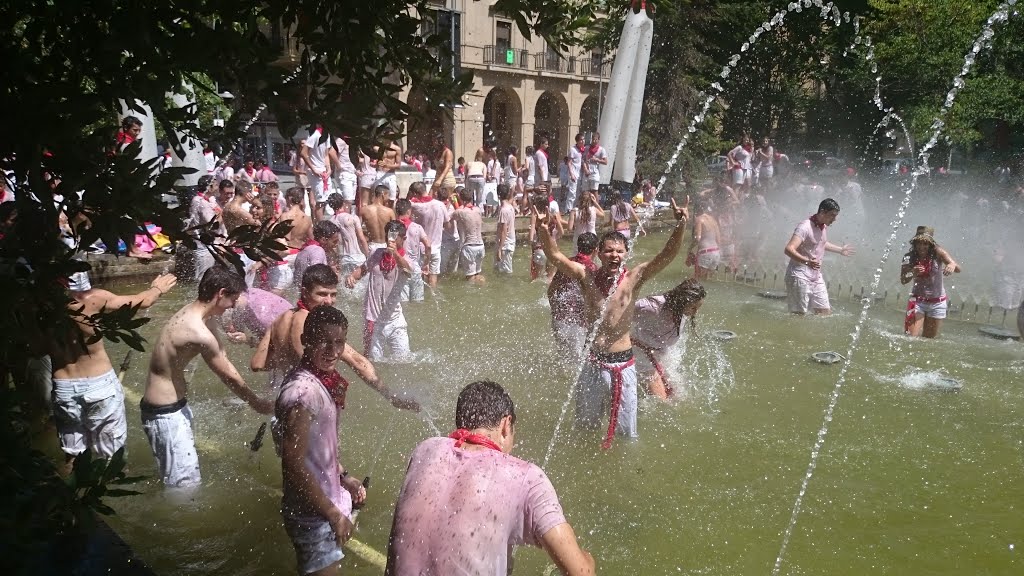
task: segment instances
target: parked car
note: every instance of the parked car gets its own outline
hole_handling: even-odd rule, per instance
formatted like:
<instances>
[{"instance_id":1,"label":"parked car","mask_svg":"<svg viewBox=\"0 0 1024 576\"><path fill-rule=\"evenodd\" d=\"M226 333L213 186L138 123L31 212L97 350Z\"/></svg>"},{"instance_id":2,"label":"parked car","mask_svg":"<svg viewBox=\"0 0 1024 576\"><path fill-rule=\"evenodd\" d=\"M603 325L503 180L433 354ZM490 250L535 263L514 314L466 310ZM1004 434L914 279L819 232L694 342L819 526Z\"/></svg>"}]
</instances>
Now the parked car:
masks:
<instances>
[{"instance_id":1,"label":"parked car","mask_svg":"<svg viewBox=\"0 0 1024 576\"><path fill-rule=\"evenodd\" d=\"M726 155L714 155L706 158L705 162L709 175L713 177L718 175L727 168L728 162Z\"/></svg>"}]
</instances>

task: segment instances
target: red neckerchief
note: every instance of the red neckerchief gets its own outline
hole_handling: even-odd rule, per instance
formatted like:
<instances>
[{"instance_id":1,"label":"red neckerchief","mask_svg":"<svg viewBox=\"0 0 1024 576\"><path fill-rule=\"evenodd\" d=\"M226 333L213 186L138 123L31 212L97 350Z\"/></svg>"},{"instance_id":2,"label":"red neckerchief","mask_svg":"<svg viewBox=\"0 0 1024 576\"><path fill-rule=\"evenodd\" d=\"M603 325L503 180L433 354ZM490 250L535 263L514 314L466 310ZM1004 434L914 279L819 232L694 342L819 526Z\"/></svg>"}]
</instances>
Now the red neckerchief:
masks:
<instances>
[{"instance_id":1,"label":"red neckerchief","mask_svg":"<svg viewBox=\"0 0 1024 576\"><path fill-rule=\"evenodd\" d=\"M576 147L576 148L581 155L583 155L586 149L586 146L584 145L580 145Z\"/></svg>"},{"instance_id":2,"label":"red neckerchief","mask_svg":"<svg viewBox=\"0 0 1024 576\"><path fill-rule=\"evenodd\" d=\"M743 145L742 147L748 154L752 152L752 146L748 145Z\"/></svg>"},{"instance_id":3,"label":"red neckerchief","mask_svg":"<svg viewBox=\"0 0 1024 576\"><path fill-rule=\"evenodd\" d=\"M929 256L925 257L928 259L923 262L915 255L914 266L921 265L924 267L924 276L926 277L930 275L932 267L933 259Z\"/></svg>"},{"instance_id":4,"label":"red neckerchief","mask_svg":"<svg viewBox=\"0 0 1024 576\"><path fill-rule=\"evenodd\" d=\"M403 217L398 218L399 221L403 223L406 226L407 230L412 222L412 218L407 216Z\"/></svg>"},{"instance_id":5,"label":"red neckerchief","mask_svg":"<svg viewBox=\"0 0 1024 576\"><path fill-rule=\"evenodd\" d=\"M471 202L467 202L467 203L459 207L467 209L472 209L474 208L474 204Z\"/></svg>"},{"instance_id":6,"label":"red neckerchief","mask_svg":"<svg viewBox=\"0 0 1024 576\"><path fill-rule=\"evenodd\" d=\"M428 195L423 196L415 197L410 198L410 201L414 203L427 203L434 198Z\"/></svg>"},{"instance_id":7,"label":"red neckerchief","mask_svg":"<svg viewBox=\"0 0 1024 576\"><path fill-rule=\"evenodd\" d=\"M255 175L256 171L256 170L254 167L251 172L248 168L244 168L243 170L251 177Z\"/></svg>"},{"instance_id":8,"label":"red neckerchief","mask_svg":"<svg viewBox=\"0 0 1024 576\"><path fill-rule=\"evenodd\" d=\"M555 201L555 199L553 195L549 195L548 201L549 199L549 204Z\"/></svg>"},{"instance_id":9,"label":"red neckerchief","mask_svg":"<svg viewBox=\"0 0 1024 576\"><path fill-rule=\"evenodd\" d=\"M328 392L337 407L341 409L345 408L345 399L349 383L337 370L323 371L317 369L303 360L301 367L318 379Z\"/></svg>"},{"instance_id":10,"label":"red neckerchief","mask_svg":"<svg viewBox=\"0 0 1024 576\"><path fill-rule=\"evenodd\" d=\"M117 134L117 143L120 145L125 145L133 143L137 139L129 133L120 130Z\"/></svg>"},{"instance_id":11,"label":"red neckerchief","mask_svg":"<svg viewBox=\"0 0 1024 576\"><path fill-rule=\"evenodd\" d=\"M548 153L545 149L541 148L538 148L537 151L543 153L546 161L549 157L549 155Z\"/></svg>"},{"instance_id":12,"label":"red neckerchief","mask_svg":"<svg viewBox=\"0 0 1024 576\"><path fill-rule=\"evenodd\" d=\"M318 246L318 247L322 246L320 242L319 242L314 238L310 238L301 246L300 250L307 248L305 247L314 246Z\"/></svg>"},{"instance_id":13,"label":"red neckerchief","mask_svg":"<svg viewBox=\"0 0 1024 576\"><path fill-rule=\"evenodd\" d=\"M389 273L397 267L397 260L394 255L392 255L390 251L386 251L382 257L379 265L382 272L385 275ZM405 252L404 248L398 248L397 251L398 255L403 257L405 256Z\"/></svg>"},{"instance_id":14,"label":"red neckerchief","mask_svg":"<svg viewBox=\"0 0 1024 576\"><path fill-rule=\"evenodd\" d=\"M481 446L502 452L501 448L494 442L490 439L483 435L473 433L466 429L460 428L451 433L448 437L455 440L455 447L461 447L465 443Z\"/></svg>"},{"instance_id":15,"label":"red neckerchief","mask_svg":"<svg viewBox=\"0 0 1024 576\"><path fill-rule=\"evenodd\" d=\"M597 153L600 149L600 144L591 144L589 147L588 152L588 156L592 157L597 154Z\"/></svg>"},{"instance_id":16,"label":"red neckerchief","mask_svg":"<svg viewBox=\"0 0 1024 576\"><path fill-rule=\"evenodd\" d=\"M596 271L598 267L592 260L590 257L582 253L578 253L570 259L584 265L587 271L592 272Z\"/></svg>"},{"instance_id":17,"label":"red neckerchief","mask_svg":"<svg viewBox=\"0 0 1024 576\"><path fill-rule=\"evenodd\" d=\"M619 274L617 279L614 280L614 285L611 277L602 275L595 272L594 279L595 284L605 297L608 297L611 293L612 289L618 286L624 277L627 271L626 267L624 265Z\"/></svg>"},{"instance_id":18,"label":"red neckerchief","mask_svg":"<svg viewBox=\"0 0 1024 576\"><path fill-rule=\"evenodd\" d=\"M809 219L812 225L816 226L818 229L822 230L827 226L823 223L822 223L817 220L817 216L816 214L809 216Z\"/></svg>"},{"instance_id":19,"label":"red neckerchief","mask_svg":"<svg viewBox=\"0 0 1024 576\"><path fill-rule=\"evenodd\" d=\"M297 300L296 305L296 309L300 310L304 310L308 312L310 309L307 304L306 304L302 298L301 298Z\"/></svg>"}]
</instances>

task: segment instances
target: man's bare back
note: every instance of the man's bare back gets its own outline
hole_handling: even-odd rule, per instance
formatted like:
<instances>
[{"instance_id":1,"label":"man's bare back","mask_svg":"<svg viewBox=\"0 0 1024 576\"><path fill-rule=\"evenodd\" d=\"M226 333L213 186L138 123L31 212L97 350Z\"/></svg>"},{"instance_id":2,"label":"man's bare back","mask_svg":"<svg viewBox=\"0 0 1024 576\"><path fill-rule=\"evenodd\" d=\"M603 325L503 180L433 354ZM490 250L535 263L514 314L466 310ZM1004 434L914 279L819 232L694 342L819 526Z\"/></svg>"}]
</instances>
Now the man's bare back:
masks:
<instances>
[{"instance_id":1,"label":"man's bare back","mask_svg":"<svg viewBox=\"0 0 1024 576\"><path fill-rule=\"evenodd\" d=\"M366 235L368 243L382 244L386 244L386 238L384 232L385 225L390 221L396 219L394 210L377 202L363 207L361 215L367 231Z\"/></svg>"},{"instance_id":2,"label":"man's bare back","mask_svg":"<svg viewBox=\"0 0 1024 576\"><path fill-rule=\"evenodd\" d=\"M283 373L288 371L297 366L302 357L303 348L300 338L308 312L304 310L288 310L276 319L256 350L251 363L251 369L255 371L276 370Z\"/></svg>"},{"instance_id":3,"label":"man's bare back","mask_svg":"<svg viewBox=\"0 0 1024 576\"><path fill-rule=\"evenodd\" d=\"M243 202L234 199L226 205L222 213L223 222L226 229L229 234L237 227L247 224L256 224L255 220L249 212L243 208Z\"/></svg>"},{"instance_id":4,"label":"man's bare back","mask_svg":"<svg viewBox=\"0 0 1024 576\"><path fill-rule=\"evenodd\" d=\"M79 319L74 319L77 329L65 334L53 334L49 339L49 352L53 368L53 377L58 380L88 378L102 375L111 369L112 365L106 352L103 340L99 340L89 343L96 332L93 328ZM69 304L69 311L91 316L105 310L114 310L126 305L147 308L153 305L158 297L171 289L176 283L176 277L170 273L156 277L148 290L132 295L120 296L101 289L92 289L80 292L71 292L73 302Z\"/></svg>"},{"instance_id":5,"label":"man's bare back","mask_svg":"<svg viewBox=\"0 0 1024 576\"><path fill-rule=\"evenodd\" d=\"M286 244L291 247L296 249L300 248L312 239L312 222L309 216L306 215L301 205L293 204L280 216L279 221L290 220L292 224L292 228L285 237Z\"/></svg>"}]
</instances>

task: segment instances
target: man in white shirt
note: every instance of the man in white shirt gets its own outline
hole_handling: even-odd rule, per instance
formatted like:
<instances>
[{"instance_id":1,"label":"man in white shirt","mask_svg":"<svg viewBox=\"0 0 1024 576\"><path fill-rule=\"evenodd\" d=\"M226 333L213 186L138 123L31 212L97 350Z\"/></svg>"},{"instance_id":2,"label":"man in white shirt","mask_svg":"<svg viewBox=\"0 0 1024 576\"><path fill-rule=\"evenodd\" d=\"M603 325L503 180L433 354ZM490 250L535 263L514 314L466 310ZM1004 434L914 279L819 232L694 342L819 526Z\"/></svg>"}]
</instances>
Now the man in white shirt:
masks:
<instances>
[{"instance_id":1,"label":"man in white shirt","mask_svg":"<svg viewBox=\"0 0 1024 576\"><path fill-rule=\"evenodd\" d=\"M561 182L566 191L563 208L565 212L569 212L575 207L577 196L580 175L582 174L582 167L583 157L586 151L584 138L583 134L577 134L575 138L575 145L571 147L568 153L570 170L568 180Z\"/></svg>"},{"instance_id":2,"label":"man in white shirt","mask_svg":"<svg viewBox=\"0 0 1024 576\"><path fill-rule=\"evenodd\" d=\"M335 145L337 156L337 161L334 166L335 170L335 175L338 179L338 184L339 190L345 200L351 203L355 202L357 183L356 169L354 164L351 159L349 144L341 137L335 139Z\"/></svg>"},{"instance_id":3,"label":"man in white shirt","mask_svg":"<svg viewBox=\"0 0 1024 576\"><path fill-rule=\"evenodd\" d=\"M313 197L317 204L325 203L330 191L331 162L328 156L328 149L330 145L330 138L324 135L323 127L316 125L307 139L302 142L300 153L302 160L306 167L310 185L313 191ZM315 207L310 207L311 213L315 212Z\"/></svg>"},{"instance_id":4,"label":"man in white shirt","mask_svg":"<svg viewBox=\"0 0 1024 576\"><path fill-rule=\"evenodd\" d=\"M547 136L539 136L537 139L536 151L534 152L535 174L535 195L544 196L549 195L551 190L549 168L548 153L547 149L549 145Z\"/></svg>"},{"instance_id":5,"label":"man in white shirt","mask_svg":"<svg viewBox=\"0 0 1024 576\"><path fill-rule=\"evenodd\" d=\"M587 149L585 157L584 171L586 184L585 191L598 191L601 179L600 170L600 166L606 166L608 162L607 152L600 143L600 133L594 132L590 145Z\"/></svg>"}]
</instances>

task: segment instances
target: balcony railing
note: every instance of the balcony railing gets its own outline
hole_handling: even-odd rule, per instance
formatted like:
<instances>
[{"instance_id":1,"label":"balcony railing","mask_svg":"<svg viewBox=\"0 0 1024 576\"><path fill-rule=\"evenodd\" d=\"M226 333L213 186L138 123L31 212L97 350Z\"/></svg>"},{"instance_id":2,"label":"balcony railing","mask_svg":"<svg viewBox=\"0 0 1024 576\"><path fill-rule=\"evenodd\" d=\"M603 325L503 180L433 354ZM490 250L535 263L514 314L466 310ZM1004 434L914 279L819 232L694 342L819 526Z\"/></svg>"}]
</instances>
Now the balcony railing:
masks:
<instances>
[{"instance_id":1,"label":"balcony railing","mask_svg":"<svg viewBox=\"0 0 1024 576\"><path fill-rule=\"evenodd\" d=\"M529 64L529 55L528 50L507 48L503 46L488 45L484 47L484 63L492 65L503 66L514 68L528 68Z\"/></svg>"},{"instance_id":2,"label":"balcony railing","mask_svg":"<svg viewBox=\"0 0 1024 576\"><path fill-rule=\"evenodd\" d=\"M611 64L610 60L578 59L574 56L565 57L546 52L530 54L526 49L511 49L504 46L488 45L484 47L483 58L484 64L512 68L585 76L599 76L603 78L609 78L611 70Z\"/></svg>"}]
</instances>

